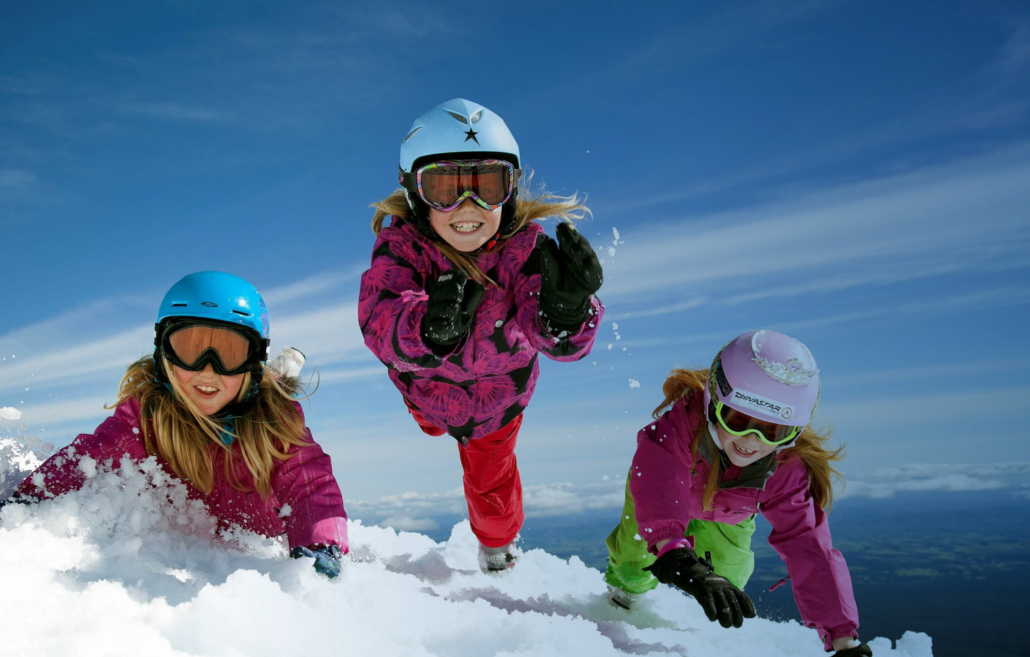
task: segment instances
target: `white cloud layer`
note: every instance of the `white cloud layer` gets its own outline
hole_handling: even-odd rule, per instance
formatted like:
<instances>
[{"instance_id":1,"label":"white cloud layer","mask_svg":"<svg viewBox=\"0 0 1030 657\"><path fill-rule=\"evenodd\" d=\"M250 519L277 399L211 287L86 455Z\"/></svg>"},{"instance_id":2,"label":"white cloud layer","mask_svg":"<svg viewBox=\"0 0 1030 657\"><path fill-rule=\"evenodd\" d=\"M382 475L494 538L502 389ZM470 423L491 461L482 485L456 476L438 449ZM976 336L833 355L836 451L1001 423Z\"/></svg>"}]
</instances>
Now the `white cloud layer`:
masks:
<instances>
[{"instance_id":1,"label":"white cloud layer","mask_svg":"<svg viewBox=\"0 0 1030 657\"><path fill-rule=\"evenodd\" d=\"M838 491L838 499L863 497L882 498L913 491L936 491L940 492L1015 489L1023 485L1030 477L1030 462L1015 462L974 465L912 464L899 467L879 469L847 477L845 488ZM524 507L527 517L547 517L576 514L587 511L621 508L624 502L625 479L619 478L600 484L577 486L568 482L524 487ZM346 505L353 517L386 518L380 524L401 529L415 526L434 517L460 515L467 511L462 489L458 488L445 493L424 495L412 492L369 500L347 500Z\"/></svg>"}]
</instances>

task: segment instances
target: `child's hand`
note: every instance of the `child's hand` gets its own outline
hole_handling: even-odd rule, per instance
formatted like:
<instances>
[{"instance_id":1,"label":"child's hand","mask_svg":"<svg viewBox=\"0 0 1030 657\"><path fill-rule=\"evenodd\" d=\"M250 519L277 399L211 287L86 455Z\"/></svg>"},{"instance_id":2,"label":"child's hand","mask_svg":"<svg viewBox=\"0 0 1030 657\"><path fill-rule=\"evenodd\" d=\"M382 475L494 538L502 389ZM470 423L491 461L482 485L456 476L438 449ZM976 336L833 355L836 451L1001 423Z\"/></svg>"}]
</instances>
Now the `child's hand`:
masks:
<instances>
[{"instance_id":1,"label":"child's hand","mask_svg":"<svg viewBox=\"0 0 1030 657\"><path fill-rule=\"evenodd\" d=\"M862 643L857 646L839 650L835 650L832 657L872 657L873 653L870 647L866 643Z\"/></svg>"},{"instance_id":2,"label":"child's hand","mask_svg":"<svg viewBox=\"0 0 1030 657\"><path fill-rule=\"evenodd\" d=\"M747 595L723 577L716 575L709 561L699 559L692 549L684 547L670 550L657 559L654 564L644 569L650 571L662 583L673 585L694 597L701 605L710 621L718 621L724 628L741 627L744 618L754 618L756 614L753 603Z\"/></svg>"},{"instance_id":3,"label":"child's hand","mask_svg":"<svg viewBox=\"0 0 1030 657\"><path fill-rule=\"evenodd\" d=\"M547 239L541 246L541 289L539 301L540 308L553 331L575 332L588 317L589 297L600 289L603 279L602 268L594 251L587 240L568 223L559 223L556 229L559 244Z\"/></svg>"},{"instance_id":4,"label":"child's hand","mask_svg":"<svg viewBox=\"0 0 1030 657\"><path fill-rule=\"evenodd\" d=\"M449 352L458 341L468 333L474 318L476 309L484 294L484 288L474 281L469 281L465 273L459 269L453 269L443 273L434 283L427 284L428 304L422 324L422 339L437 355L443 355Z\"/></svg>"},{"instance_id":5,"label":"child's hand","mask_svg":"<svg viewBox=\"0 0 1030 657\"><path fill-rule=\"evenodd\" d=\"M335 545L322 546L317 544L316 546L304 547L299 546L292 549L289 555L293 558L299 558L306 557L314 559L314 567L317 572L326 576L331 580L340 574L341 568L341 563L342 553L339 547Z\"/></svg>"}]
</instances>

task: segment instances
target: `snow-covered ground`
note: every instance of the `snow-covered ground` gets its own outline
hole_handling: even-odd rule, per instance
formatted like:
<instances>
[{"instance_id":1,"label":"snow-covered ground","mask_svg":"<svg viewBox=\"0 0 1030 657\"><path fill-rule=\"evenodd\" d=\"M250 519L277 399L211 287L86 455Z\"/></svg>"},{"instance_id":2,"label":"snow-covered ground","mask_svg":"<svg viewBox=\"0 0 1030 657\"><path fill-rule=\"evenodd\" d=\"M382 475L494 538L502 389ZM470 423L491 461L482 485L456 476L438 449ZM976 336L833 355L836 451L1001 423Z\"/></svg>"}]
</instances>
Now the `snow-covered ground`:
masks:
<instances>
[{"instance_id":1,"label":"snow-covered ground","mask_svg":"<svg viewBox=\"0 0 1030 657\"><path fill-rule=\"evenodd\" d=\"M749 619L741 630L726 630L706 620L696 602L664 586L650 594L639 609L629 614L607 604L600 573L574 557L567 562L535 548L527 551L514 571L492 577L477 570L475 540L466 521L455 526L448 541L438 544L423 535L350 523L351 551L341 576L332 582L315 573L309 560L290 560L280 542L245 533L214 536L214 523L200 503L187 501L184 485L168 478L152 460L111 474L99 467L81 491L35 505L8 504L0 513L0 655L222 655L226 656L345 655L688 655L692 657L817 656L824 654L815 632L792 622ZM0 438L0 494L5 494L38 463L37 455L18 440ZM870 641L876 656L930 657L932 640L924 634L906 633L893 649L888 638Z\"/></svg>"}]
</instances>

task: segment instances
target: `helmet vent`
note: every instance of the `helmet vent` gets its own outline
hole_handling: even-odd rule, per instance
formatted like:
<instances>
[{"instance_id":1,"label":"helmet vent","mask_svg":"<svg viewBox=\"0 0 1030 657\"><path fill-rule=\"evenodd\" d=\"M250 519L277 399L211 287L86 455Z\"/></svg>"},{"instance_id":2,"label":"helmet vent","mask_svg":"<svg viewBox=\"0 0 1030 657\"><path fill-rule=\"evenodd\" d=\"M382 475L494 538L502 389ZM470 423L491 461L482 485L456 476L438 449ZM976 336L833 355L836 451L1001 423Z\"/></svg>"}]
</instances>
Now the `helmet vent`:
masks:
<instances>
[{"instance_id":1,"label":"helmet vent","mask_svg":"<svg viewBox=\"0 0 1030 657\"><path fill-rule=\"evenodd\" d=\"M401 142L406 142L409 140L417 133L422 129L422 126L418 126L411 130L405 137Z\"/></svg>"},{"instance_id":2,"label":"helmet vent","mask_svg":"<svg viewBox=\"0 0 1030 657\"><path fill-rule=\"evenodd\" d=\"M476 123L481 119L483 110L481 108L471 115L470 120L472 124Z\"/></svg>"},{"instance_id":3,"label":"helmet vent","mask_svg":"<svg viewBox=\"0 0 1030 657\"><path fill-rule=\"evenodd\" d=\"M465 117L460 114L453 112L449 110L445 110L454 118L460 122L464 124L468 125L468 121Z\"/></svg>"},{"instance_id":4,"label":"helmet vent","mask_svg":"<svg viewBox=\"0 0 1030 657\"><path fill-rule=\"evenodd\" d=\"M249 313L239 310L235 310L235 309L230 312L246 317L251 317L252 315L253 314Z\"/></svg>"},{"instance_id":5,"label":"helmet vent","mask_svg":"<svg viewBox=\"0 0 1030 657\"><path fill-rule=\"evenodd\" d=\"M172 307L187 307L188 304L186 303L174 303L173 302Z\"/></svg>"}]
</instances>

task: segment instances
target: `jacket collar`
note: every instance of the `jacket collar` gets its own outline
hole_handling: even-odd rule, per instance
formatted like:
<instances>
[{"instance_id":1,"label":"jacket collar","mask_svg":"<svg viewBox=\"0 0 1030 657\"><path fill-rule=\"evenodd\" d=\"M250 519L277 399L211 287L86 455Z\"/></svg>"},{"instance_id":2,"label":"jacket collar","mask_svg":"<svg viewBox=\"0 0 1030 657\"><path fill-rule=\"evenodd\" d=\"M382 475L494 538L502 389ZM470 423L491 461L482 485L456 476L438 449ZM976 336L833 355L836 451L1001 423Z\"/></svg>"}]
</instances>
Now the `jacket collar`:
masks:
<instances>
[{"instance_id":1,"label":"jacket collar","mask_svg":"<svg viewBox=\"0 0 1030 657\"><path fill-rule=\"evenodd\" d=\"M768 479L772 477L779 464L773 453L741 469L739 476L733 479L727 480L720 479L718 489L743 488L764 489ZM707 427L703 426L699 429L699 438L698 453L710 466L716 449L720 454L720 469L724 472L728 469L730 462L724 451L717 448L709 433Z\"/></svg>"}]
</instances>

